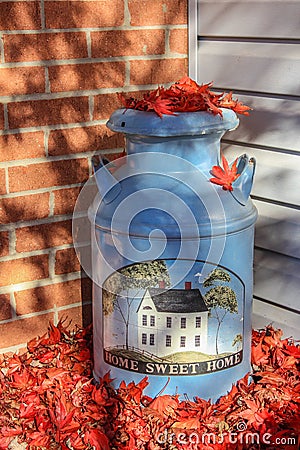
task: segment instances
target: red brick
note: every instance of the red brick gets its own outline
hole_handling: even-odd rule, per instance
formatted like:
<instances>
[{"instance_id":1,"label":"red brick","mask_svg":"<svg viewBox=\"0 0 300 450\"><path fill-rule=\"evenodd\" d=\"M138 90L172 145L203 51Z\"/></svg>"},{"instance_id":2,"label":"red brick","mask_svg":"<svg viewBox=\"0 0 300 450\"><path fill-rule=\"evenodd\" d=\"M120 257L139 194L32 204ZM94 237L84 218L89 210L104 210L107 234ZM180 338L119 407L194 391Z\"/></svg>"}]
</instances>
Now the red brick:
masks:
<instances>
[{"instance_id":1,"label":"red brick","mask_svg":"<svg viewBox=\"0 0 300 450\"><path fill-rule=\"evenodd\" d=\"M188 33L187 29L172 29L174 30L170 30L170 34L169 41L170 51L173 53L178 53L187 55L188 51Z\"/></svg>"},{"instance_id":2,"label":"red brick","mask_svg":"<svg viewBox=\"0 0 300 450\"><path fill-rule=\"evenodd\" d=\"M67 248L69 249L58 250L56 253L55 270L55 274L64 274L74 272L78 272L80 269L80 264L75 251L74 248Z\"/></svg>"},{"instance_id":3,"label":"red brick","mask_svg":"<svg viewBox=\"0 0 300 450\"><path fill-rule=\"evenodd\" d=\"M49 67L49 76L51 92L56 92L78 90L85 90L98 89L123 86L125 82L125 62L102 62L102 63L55 66Z\"/></svg>"},{"instance_id":4,"label":"red brick","mask_svg":"<svg viewBox=\"0 0 300 450\"><path fill-rule=\"evenodd\" d=\"M86 58L88 55L86 37L84 33L67 32L65 33L52 33L30 34L4 35L4 54L5 62L18 62L29 61L54 60L80 58Z\"/></svg>"},{"instance_id":5,"label":"red brick","mask_svg":"<svg viewBox=\"0 0 300 450\"><path fill-rule=\"evenodd\" d=\"M123 106L121 102L118 98L117 94L102 94L94 96L94 114L93 119L96 120L105 120L109 118L112 113L115 109L122 108Z\"/></svg>"},{"instance_id":6,"label":"red brick","mask_svg":"<svg viewBox=\"0 0 300 450\"><path fill-rule=\"evenodd\" d=\"M81 328L87 326L92 323L92 303L86 304L81 306L73 307L59 311L58 316L59 320L62 320L66 318L71 322L70 329L76 329L76 326Z\"/></svg>"},{"instance_id":7,"label":"red brick","mask_svg":"<svg viewBox=\"0 0 300 450\"><path fill-rule=\"evenodd\" d=\"M42 193L40 194L35 194L8 198L4 198L0 199L0 223L12 223L20 221L33 220L45 218L49 215L49 193Z\"/></svg>"},{"instance_id":8,"label":"red brick","mask_svg":"<svg viewBox=\"0 0 300 450\"><path fill-rule=\"evenodd\" d=\"M0 104L0 129L4 129L5 128L4 119L4 105Z\"/></svg>"},{"instance_id":9,"label":"red brick","mask_svg":"<svg viewBox=\"0 0 300 450\"><path fill-rule=\"evenodd\" d=\"M46 314L40 314L33 317L14 320L10 322L4 323L0 325L0 347L4 348L16 345L25 344L30 340L37 336L41 336L47 332L49 321L54 319L54 313L48 313Z\"/></svg>"},{"instance_id":10,"label":"red brick","mask_svg":"<svg viewBox=\"0 0 300 450\"><path fill-rule=\"evenodd\" d=\"M0 87L1 95L17 95L26 94L41 93L45 92L45 69L42 67L17 67L13 68L0 68Z\"/></svg>"},{"instance_id":11,"label":"red brick","mask_svg":"<svg viewBox=\"0 0 300 450\"><path fill-rule=\"evenodd\" d=\"M124 21L124 5L123 0L108 0L86 1L49 1L45 0L46 28L71 28L108 27L121 26Z\"/></svg>"},{"instance_id":12,"label":"red brick","mask_svg":"<svg viewBox=\"0 0 300 450\"><path fill-rule=\"evenodd\" d=\"M72 243L72 224L71 220L58 222L26 227L22 227L16 230L16 252L26 252L58 246Z\"/></svg>"},{"instance_id":13,"label":"red brick","mask_svg":"<svg viewBox=\"0 0 300 450\"><path fill-rule=\"evenodd\" d=\"M9 125L12 129L16 128L40 126L55 124L67 124L71 123L84 122L89 120L89 106L87 97L75 97L71 98L55 99L48 100L26 101L11 103L8 104L8 109Z\"/></svg>"},{"instance_id":14,"label":"red brick","mask_svg":"<svg viewBox=\"0 0 300 450\"><path fill-rule=\"evenodd\" d=\"M79 194L81 189L80 187L74 187L76 188L71 188L61 189L54 191L54 214L57 215L61 215L72 214Z\"/></svg>"},{"instance_id":15,"label":"red brick","mask_svg":"<svg viewBox=\"0 0 300 450\"><path fill-rule=\"evenodd\" d=\"M7 256L9 253L9 234L7 231L3 231L1 232L0 233L0 257Z\"/></svg>"},{"instance_id":16,"label":"red brick","mask_svg":"<svg viewBox=\"0 0 300 450\"><path fill-rule=\"evenodd\" d=\"M0 320L9 320L11 317L11 311L10 298L9 294L0 294Z\"/></svg>"},{"instance_id":17,"label":"red brick","mask_svg":"<svg viewBox=\"0 0 300 450\"><path fill-rule=\"evenodd\" d=\"M21 315L48 310L54 307L59 307L83 301L91 301L91 284L89 279L86 278L81 280L79 279L35 288L22 291L15 292L16 310L17 315Z\"/></svg>"},{"instance_id":18,"label":"red brick","mask_svg":"<svg viewBox=\"0 0 300 450\"><path fill-rule=\"evenodd\" d=\"M86 181L88 177L88 163L87 159L76 159L72 160L61 160L43 163L33 164L25 166L9 167L9 184L11 192L19 192L23 190L31 190L55 186L74 184Z\"/></svg>"},{"instance_id":19,"label":"red brick","mask_svg":"<svg viewBox=\"0 0 300 450\"><path fill-rule=\"evenodd\" d=\"M122 103L116 94L101 94L94 97L94 115L93 120L99 120L108 119L115 109L124 108ZM146 91L133 91L124 93L124 97L127 98L132 97L137 98L141 98ZM120 146L124 146L123 134L121 134L118 139L120 139Z\"/></svg>"},{"instance_id":20,"label":"red brick","mask_svg":"<svg viewBox=\"0 0 300 450\"><path fill-rule=\"evenodd\" d=\"M40 279L47 278L49 274L48 269L48 255L37 255L31 257L5 261L0 262L0 274L1 272L0 286L7 286L13 284L17 284L23 282L36 280Z\"/></svg>"},{"instance_id":21,"label":"red brick","mask_svg":"<svg viewBox=\"0 0 300 450\"><path fill-rule=\"evenodd\" d=\"M7 190L6 189L6 179L5 170L6 169L2 168L0 170L0 194L6 194Z\"/></svg>"},{"instance_id":22,"label":"red brick","mask_svg":"<svg viewBox=\"0 0 300 450\"><path fill-rule=\"evenodd\" d=\"M44 132L34 132L32 133L14 134L8 135L4 135L0 136L0 161L7 161L30 158L36 158L45 156L44 145Z\"/></svg>"},{"instance_id":23,"label":"red brick","mask_svg":"<svg viewBox=\"0 0 300 450\"><path fill-rule=\"evenodd\" d=\"M165 53L165 30L157 30L128 30L124 31L120 30L102 31L91 33L92 51L92 57L99 58L103 57L124 56L160 54Z\"/></svg>"},{"instance_id":24,"label":"red brick","mask_svg":"<svg viewBox=\"0 0 300 450\"><path fill-rule=\"evenodd\" d=\"M120 146L122 141L117 133L112 133L105 125L98 125L100 126L67 129L63 130L57 130L50 132L48 147L49 155L53 156L85 152L93 152L102 149L112 149Z\"/></svg>"},{"instance_id":25,"label":"red brick","mask_svg":"<svg viewBox=\"0 0 300 450\"><path fill-rule=\"evenodd\" d=\"M13 2L5 1L0 3L0 30L22 30L24 29L29 30L41 29L41 24L40 1L23 1Z\"/></svg>"},{"instance_id":26,"label":"red brick","mask_svg":"<svg viewBox=\"0 0 300 450\"><path fill-rule=\"evenodd\" d=\"M176 81L187 74L187 59L181 58L175 59L146 60L136 60L131 62L130 79L130 84L159 84L172 82Z\"/></svg>"},{"instance_id":27,"label":"red brick","mask_svg":"<svg viewBox=\"0 0 300 450\"><path fill-rule=\"evenodd\" d=\"M187 16L188 0L182 0L129 0L128 3L131 19L131 26L169 25L176 24L187 24Z\"/></svg>"}]
</instances>

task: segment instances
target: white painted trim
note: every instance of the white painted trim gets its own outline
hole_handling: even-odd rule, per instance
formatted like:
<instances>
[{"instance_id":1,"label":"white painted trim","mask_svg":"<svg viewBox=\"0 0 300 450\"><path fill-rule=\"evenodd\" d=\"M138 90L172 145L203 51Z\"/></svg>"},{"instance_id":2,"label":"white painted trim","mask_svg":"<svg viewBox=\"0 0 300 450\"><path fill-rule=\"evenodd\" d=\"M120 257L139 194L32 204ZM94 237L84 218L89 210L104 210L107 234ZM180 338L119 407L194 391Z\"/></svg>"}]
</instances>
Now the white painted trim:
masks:
<instances>
[{"instance_id":1,"label":"white painted trim","mask_svg":"<svg viewBox=\"0 0 300 450\"><path fill-rule=\"evenodd\" d=\"M198 0L189 0L188 3L188 50L189 72L189 77L197 81L197 75L198 77L197 70L198 66L197 61L197 34L198 4Z\"/></svg>"}]
</instances>

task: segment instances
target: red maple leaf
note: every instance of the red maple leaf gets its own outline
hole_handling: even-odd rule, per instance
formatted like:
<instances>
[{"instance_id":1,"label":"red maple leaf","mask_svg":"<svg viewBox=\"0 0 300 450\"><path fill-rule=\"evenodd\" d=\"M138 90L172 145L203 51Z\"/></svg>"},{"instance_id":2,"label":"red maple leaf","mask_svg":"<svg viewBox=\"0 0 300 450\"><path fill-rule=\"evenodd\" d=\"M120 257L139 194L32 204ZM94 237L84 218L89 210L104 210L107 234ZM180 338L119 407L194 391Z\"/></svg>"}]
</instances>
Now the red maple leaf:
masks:
<instances>
[{"instance_id":1,"label":"red maple leaf","mask_svg":"<svg viewBox=\"0 0 300 450\"><path fill-rule=\"evenodd\" d=\"M30 436L31 441L30 442L30 446L36 446L40 448L41 447L49 448L50 438L50 437L46 432L42 431L37 431L30 434Z\"/></svg>"},{"instance_id":2,"label":"red maple leaf","mask_svg":"<svg viewBox=\"0 0 300 450\"><path fill-rule=\"evenodd\" d=\"M155 410L159 412L161 414L168 416L173 416L174 414L174 410L176 410L178 406L178 400L169 395L163 395L156 397L149 405L150 408Z\"/></svg>"},{"instance_id":3,"label":"red maple leaf","mask_svg":"<svg viewBox=\"0 0 300 450\"><path fill-rule=\"evenodd\" d=\"M161 87L146 93L141 100L131 97L126 99L123 94L118 94L119 99L126 109L134 109L144 111L153 111L161 117L163 114L172 115L176 112L185 112L208 111L214 114L218 114L222 116L222 112L221 108L226 108L231 109L238 114L243 114L248 115L251 108L232 98L232 92L223 96L223 94L217 94L209 89L212 87L212 82L200 85L198 83L187 76L171 85L168 89Z\"/></svg>"},{"instance_id":4,"label":"red maple leaf","mask_svg":"<svg viewBox=\"0 0 300 450\"><path fill-rule=\"evenodd\" d=\"M11 383L11 387L22 390L28 389L28 388L36 383L36 381L27 369L26 368L19 372L14 372L12 376L13 380Z\"/></svg>"},{"instance_id":5,"label":"red maple leaf","mask_svg":"<svg viewBox=\"0 0 300 450\"><path fill-rule=\"evenodd\" d=\"M223 169L219 166L213 166L211 173L214 177L209 179L211 182L218 185L221 185L223 189L231 191L233 190L232 183L241 175L237 173L237 158L230 167L224 155L222 155L222 161Z\"/></svg>"},{"instance_id":6,"label":"red maple leaf","mask_svg":"<svg viewBox=\"0 0 300 450\"><path fill-rule=\"evenodd\" d=\"M109 441L107 437L101 430L97 429L90 429L88 430L87 430L84 436L84 441L86 444L90 444L96 450L110 450L110 448Z\"/></svg>"}]
</instances>

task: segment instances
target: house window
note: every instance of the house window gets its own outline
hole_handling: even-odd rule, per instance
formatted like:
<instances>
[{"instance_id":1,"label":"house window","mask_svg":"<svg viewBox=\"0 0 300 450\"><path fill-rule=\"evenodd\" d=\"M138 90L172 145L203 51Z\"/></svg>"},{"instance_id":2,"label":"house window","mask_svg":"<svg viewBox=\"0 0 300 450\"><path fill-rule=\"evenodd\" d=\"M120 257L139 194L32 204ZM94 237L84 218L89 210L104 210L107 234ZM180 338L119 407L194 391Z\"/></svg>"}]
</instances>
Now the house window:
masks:
<instances>
[{"instance_id":1,"label":"house window","mask_svg":"<svg viewBox=\"0 0 300 450\"><path fill-rule=\"evenodd\" d=\"M172 326L172 318L171 317L167 317L166 320L166 326L167 328L171 328Z\"/></svg>"},{"instance_id":2,"label":"house window","mask_svg":"<svg viewBox=\"0 0 300 450\"><path fill-rule=\"evenodd\" d=\"M154 334L150 334L150 336L149 341L150 345L154 345L155 343Z\"/></svg>"},{"instance_id":3,"label":"house window","mask_svg":"<svg viewBox=\"0 0 300 450\"><path fill-rule=\"evenodd\" d=\"M185 347L186 345L186 336L181 336L180 339L180 347Z\"/></svg>"},{"instance_id":4,"label":"house window","mask_svg":"<svg viewBox=\"0 0 300 450\"><path fill-rule=\"evenodd\" d=\"M196 328L200 328L201 326L201 318L199 315L197 318L196 316L195 323Z\"/></svg>"},{"instance_id":5,"label":"house window","mask_svg":"<svg viewBox=\"0 0 300 450\"><path fill-rule=\"evenodd\" d=\"M196 335L195 338L195 347L199 347L200 345L200 335Z\"/></svg>"},{"instance_id":6,"label":"house window","mask_svg":"<svg viewBox=\"0 0 300 450\"><path fill-rule=\"evenodd\" d=\"M166 335L166 347L171 347L171 335Z\"/></svg>"},{"instance_id":7,"label":"house window","mask_svg":"<svg viewBox=\"0 0 300 450\"><path fill-rule=\"evenodd\" d=\"M187 318L183 317L181 319L181 328L186 328L186 319Z\"/></svg>"},{"instance_id":8,"label":"house window","mask_svg":"<svg viewBox=\"0 0 300 450\"><path fill-rule=\"evenodd\" d=\"M147 315L142 315L142 324L143 326L147 326Z\"/></svg>"},{"instance_id":9,"label":"house window","mask_svg":"<svg viewBox=\"0 0 300 450\"><path fill-rule=\"evenodd\" d=\"M147 345L147 334L146 333L142 333L142 345Z\"/></svg>"},{"instance_id":10,"label":"house window","mask_svg":"<svg viewBox=\"0 0 300 450\"><path fill-rule=\"evenodd\" d=\"M155 324L155 316L151 315L150 318L150 326L153 326L154 328Z\"/></svg>"}]
</instances>

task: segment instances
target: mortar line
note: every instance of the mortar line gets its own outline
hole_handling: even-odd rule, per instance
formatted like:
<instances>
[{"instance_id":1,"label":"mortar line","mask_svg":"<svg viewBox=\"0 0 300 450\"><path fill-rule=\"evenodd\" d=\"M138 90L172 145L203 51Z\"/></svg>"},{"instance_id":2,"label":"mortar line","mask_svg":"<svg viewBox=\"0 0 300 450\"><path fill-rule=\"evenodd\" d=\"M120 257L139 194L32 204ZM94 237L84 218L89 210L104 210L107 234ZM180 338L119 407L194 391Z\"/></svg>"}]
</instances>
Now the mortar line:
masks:
<instances>
[{"instance_id":1,"label":"mortar line","mask_svg":"<svg viewBox=\"0 0 300 450\"><path fill-rule=\"evenodd\" d=\"M95 152L93 151L88 151L86 152L80 152L69 155L63 155L45 156L37 158L30 158L26 159L9 161L0 163L0 167L10 167L8 168L23 166L29 166L37 164L42 164L51 162L64 161L69 161L81 159L85 159L93 156ZM104 148L101 152L107 152Z\"/></svg>"},{"instance_id":2,"label":"mortar line","mask_svg":"<svg viewBox=\"0 0 300 450\"><path fill-rule=\"evenodd\" d=\"M51 93L51 89L49 77L49 71L48 67L46 67L44 68L45 72L45 92L50 94Z\"/></svg>"},{"instance_id":3,"label":"mortar line","mask_svg":"<svg viewBox=\"0 0 300 450\"><path fill-rule=\"evenodd\" d=\"M6 96L0 96L0 101L4 104L12 102L15 103L27 101L32 101L51 100L71 98L78 97L85 97L91 95L99 95L99 91L101 91L101 95L118 93L121 90L125 92L132 90L143 90L152 89L157 87L157 83L150 84L141 85L132 84L129 86L120 86L104 88L100 88L88 90L76 91L78 90L70 91L65 91L54 93L26 94L22 95ZM37 128L45 127L59 127L61 124L55 124L53 125L44 126L36 127L32 127L33 131ZM164 58L167 59L187 59L181 55L181 58L176 57ZM83 124L89 122L74 122L74 124ZM163 83L166 85L171 83ZM102 121L94 121L99 123ZM21 129L17 129L18 132Z\"/></svg>"},{"instance_id":4,"label":"mortar line","mask_svg":"<svg viewBox=\"0 0 300 450\"><path fill-rule=\"evenodd\" d=\"M89 115L90 121L93 121L94 111L94 96L90 95L89 98Z\"/></svg>"},{"instance_id":5,"label":"mortar line","mask_svg":"<svg viewBox=\"0 0 300 450\"><path fill-rule=\"evenodd\" d=\"M9 62L0 64L0 68L37 67L59 66L68 65L75 65L105 63L121 62L128 61L141 60L168 59L175 59L177 58L171 55L166 57L166 54L143 54L141 55L119 56L104 57L96 58L85 58L71 59L39 60L19 62Z\"/></svg>"},{"instance_id":6,"label":"mortar line","mask_svg":"<svg viewBox=\"0 0 300 450\"><path fill-rule=\"evenodd\" d=\"M51 191L49 197L49 213L48 218L52 218L54 215L54 210L55 204L54 206L55 200L55 196L53 191ZM54 222L52 221L51 221L52 223Z\"/></svg>"},{"instance_id":7,"label":"mortar line","mask_svg":"<svg viewBox=\"0 0 300 450\"><path fill-rule=\"evenodd\" d=\"M0 62L1 64L5 62L4 51L4 50L3 33L0 33Z\"/></svg>"},{"instance_id":8,"label":"mortar line","mask_svg":"<svg viewBox=\"0 0 300 450\"><path fill-rule=\"evenodd\" d=\"M57 249L57 248L53 249L50 249L49 254L48 260L49 278L52 279L54 278L56 274L55 273L55 257Z\"/></svg>"},{"instance_id":9,"label":"mortar line","mask_svg":"<svg viewBox=\"0 0 300 450\"><path fill-rule=\"evenodd\" d=\"M9 128L8 110L7 104L4 103L3 105L4 119L4 128L7 129ZM1 103L1 99L0 97L0 101Z\"/></svg>"},{"instance_id":10,"label":"mortar line","mask_svg":"<svg viewBox=\"0 0 300 450\"><path fill-rule=\"evenodd\" d=\"M131 27L131 16L129 7L128 2L128 0L124 0L124 27L130 27L130 29L133 29L133 27Z\"/></svg>"},{"instance_id":11,"label":"mortar line","mask_svg":"<svg viewBox=\"0 0 300 450\"><path fill-rule=\"evenodd\" d=\"M71 272L67 274L60 275L56 275L52 278L48 277L41 280L36 280L24 282L12 285L7 286L0 288L0 294L9 294L13 292L19 292L23 291L42 287L46 287L64 283L72 281L80 280L86 278L81 276L81 272Z\"/></svg>"},{"instance_id":12,"label":"mortar line","mask_svg":"<svg viewBox=\"0 0 300 450\"><path fill-rule=\"evenodd\" d=\"M16 235L15 228L8 230L9 232L9 241L10 239L9 246L9 255L7 256L14 256L16 253Z\"/></svg>"},{"instance_id":13,"label":"mortar line","mask_svg":"<svg viewBox=\"0 0 300 450\"><path fill-rule=\"evenodd\" d=\"M125 25L108 27L94 27L72 28L46 28L39 30L30 30L26 29L12 30L5 30L5 35L32 34L41 34L64 33L72 33L76 32L81 33L90 32L113 31L126 31L131 30L135 31L144 30L155 30L164 29L167 27L171 29L187 29L187 24L177 24L155 25L148 25L134 26L125 24Z\"/></svg>"},{"instance_id":14,"label":"mortar line","mask_svg":"<svg viewBox=\"0 0 300 450\"><path fill-rule=\"evenodd\" d=\"M86 34L86 38L87 48L88 58L92 58L92 54L91 39L91 33L90 31L86 31L85 34Z\"/></svg>"},{"instance_id":15,"label":"mortar line","mask_svg":"<svg viewBox=\"0 0 300 450\"><path fill-rule=\"evenodd\" d=\"M16 320L18 316L17 315L16 310L17 308L16 301L15 297L14 292L11 292L10 294L10 298L11 314L11 318L12 320Z\"/></svg>"},{"instance_id":16,"label":"mortar line","mask_svg":"<svg viewBox=\"0 0 300 450\"><path fill-rule=\"evenodd\" d=\"M167 28L165 34L165 52L166 56L170 55L171 54L170 49L170 32L169 28Z\"/></svg>"},{"instance_id":17,"label":"mortar line","mask_svg":"<svg viewBox=\"0 0 300 450\"><path fill-rule=\"evenodd\" d=\"M4 168L5 174L5 187L7 194L3 194L6 195L10 195L9 180L8 169L7 164Z\"/></svg>"},{"instance_id":18,"label":"mortar line","mask_svg":"<svg viewBox=\"0 0 300 450\"><path fill-rule=\"evenodd\" d=\"M124 84L125 86L129 86L130 84L130 75L131 65L129 61L127 63L126 61L125 68L125 77Z\"/></svg>"},{"instance_id":19,"label":"mortar line","mask_svg":"<svg viewBox=\"0 0 300 450\"><path fill-rule=\"evenodd\" d=\"M63 124L54 124L46 125L31 127L17 128L8 130L4 130L0 131L0 135L10 135L22 133L31 133L41 131L55 131L69 129L86 127L102 125L105 125L107 118L102 120L97 120L85 122L78 122Z\"/></svg>"},{"instance_id":20,"label":"mortar line","mask_svg":"<svg viewBox=\"0 0 300 450\"><path fill-rule=\"evenodd\" d=\"M45 19L45 7L44 0L40 0L41 14L41 25L42 29L45 29L46 28Z\"/></svg>"},{"instance_id":21,"label":"mortar line","mask_svg":"<svg viewBox=\"0 0 300 450\"><path fill-rule=\"evenodd\" d=\"M49 145L48 147L49 140L50 130L45 130L44 133L44 144L45 156L47 159L48 161L49 153Z\"/></svg>"},{"instance_id":22,"label":"mortar line","mask_svg":"<svg viewBox=\"0 0 300 450\"><path fill-rule=\"evenodd\" d=\"M35 219L24 221L23 220L18 222L11 223L6 225L1 225L1 230L6 231L12 231L12 230L21 228L34 226L45 225L55 223L72 220L73 214L68 214L70 215L60 215L48 216L42 219ZM9 256L4 256L0 258L2 260L5 258L9 258ZM72 245L70 244L64 244L67 245ZM48 220L51 219L51 221Z\"/></svg>"}]
</instances>

